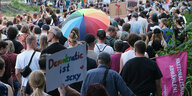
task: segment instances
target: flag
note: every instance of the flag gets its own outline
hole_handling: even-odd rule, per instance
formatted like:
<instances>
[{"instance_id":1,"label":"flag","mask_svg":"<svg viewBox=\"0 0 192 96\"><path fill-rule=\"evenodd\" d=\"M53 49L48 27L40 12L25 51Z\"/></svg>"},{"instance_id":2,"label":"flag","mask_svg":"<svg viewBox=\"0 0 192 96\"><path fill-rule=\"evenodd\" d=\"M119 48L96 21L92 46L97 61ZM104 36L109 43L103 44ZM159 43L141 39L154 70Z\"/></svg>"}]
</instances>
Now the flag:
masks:
<instances>
[{"instance_id":1,"label":"flag","mask_svg":"<svg viewBox=\"0 0 192 96\"><path fill-rule=\"evenodd\" d=\"M81 5L83 8L87 0L81 0Z\"/></svg>"},{"instance_id":2,"label":"flag","mask_svg":"<svg viewBox=\"0 0 192 96\"><path fill-rule=\"evenodd\" d=\"M183 96L184 94L184 88L186 76L187 68L187 51L183 51L185 52L180 52L172 55L168 55L162 56L156 58L156 61L163 75L163 77L161 79L162 92L162 96Z\"/></svg>"}]
</instances>

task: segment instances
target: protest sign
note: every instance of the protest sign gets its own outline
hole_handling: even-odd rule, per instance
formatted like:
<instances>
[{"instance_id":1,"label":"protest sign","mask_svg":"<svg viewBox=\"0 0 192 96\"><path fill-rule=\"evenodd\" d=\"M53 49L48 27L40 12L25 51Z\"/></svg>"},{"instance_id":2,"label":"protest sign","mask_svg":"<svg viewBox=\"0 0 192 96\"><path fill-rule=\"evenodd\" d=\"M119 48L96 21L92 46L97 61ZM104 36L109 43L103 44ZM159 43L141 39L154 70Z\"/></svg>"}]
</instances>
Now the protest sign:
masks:
<instances>
[{"instance_id":1,"label":"protest sign","mask_svg":"<svg viewBox=\"0 0 192 96\"><path fill-rule=\"evenodd\" d=\"M126 6L128 10L133 10L134 8L134 7L138 6L139 2L139 0L126 0Z\"/></svg>"},{"instance_id":2,"label":"protest sign","mask_svg":"<svg viewBox=\"0 0 192 96\"><path fill-rule=\"evenodd\" d=\"M146 4L146 0L139 0L142 1L143 4Z\"/></svg>"},{"instance_id":3,"label":"protest sign","mask_svg":"<svg viewBox=\"0 0 192 96\"><path fill-rule=\"evenodd\" d=\"M183 96L184 92L184 88L186 76L187 60L187 53L186 51L184 52L180 52L176 54L170 55L161 56L156 58L156 61L163 75L162 79L161 80L162 92L162 96Z\"/></svg>"},{"instance_id":4,"label":"protest sign","mask_svg":"<svg viewBox=\"0 0 192 96\"><path fill-rule=\"evenodd\" d=\"M163 4L162 6L165 10L169 10L169 4Z\"/></svg>"},{"instance_id":5,"label":"protest sign","mask_svg":"<svg viewBox=\"0 0 192 96\"><path fill-rule=\"evenodd\" d=\"M173 0L166 0L166 3L170 4L172 1Z\"/></svg>"},{"instance_id":6,"label":"protest sign","mask_svg":"<svg viewBox=\"0 0 192 96\"><path fill-rule=\"evenodd\" d=\"M110 4L111 2L111 0L103 0L103 4Z\"/></svg>"},{"instance_id":7,"label":"protest sign","mask_svg":"<svg viewBox=\"0 0 192 96\"><path fill-rule=\"evenodd\" d=\"M122 17L120 18L125 18L127 14L126 5L126 3L124 2L120 2L122 3L114 3L109 5L109 9L110 17L113 18L117 16Z\"/></svg>"},{"instance_id":8,"label":"protest sign","mask_svg":"<svg viewBox=\"0 0 192 96\"><path fill-rule=\"evenodd\" d=\"M51 55L46 58L47 59L46 64L46 86L47 92L51 91L57 88L62 84L67 85L72 83L77 82L84 80L85 76L86 76L87 68L86 46L85 44L72 48L63 50Z\"/></svg>"}]
</instances>

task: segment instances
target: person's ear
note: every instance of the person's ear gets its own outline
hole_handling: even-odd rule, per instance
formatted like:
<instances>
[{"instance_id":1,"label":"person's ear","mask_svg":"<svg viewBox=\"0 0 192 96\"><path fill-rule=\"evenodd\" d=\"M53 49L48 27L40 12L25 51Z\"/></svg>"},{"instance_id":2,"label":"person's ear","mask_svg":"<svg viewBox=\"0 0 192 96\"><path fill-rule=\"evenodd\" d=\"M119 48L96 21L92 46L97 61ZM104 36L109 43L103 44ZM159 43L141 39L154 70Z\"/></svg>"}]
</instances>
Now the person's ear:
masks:
<instances>
[{"instance_id":1,"label":"person's ear","mask_svg":"<svg viewBox=\"0 0 192 96\"><path fill-rule=\"evenodd\" d=\"M32 46L35 46L35 42L36 44L35 40L33 41L32 42Z\"/></svg>"},{"instance_id":2,"label":"person's ear","mask_svg":"<svg viewBox=\"0 0 192 96\"><path fill-rule=\"evenodd\" d=\"M99 65L99 61L97 59L96 61L97 65Z\"/></svg>"},{"instance_id":3,"label":"person's ear","mask_svg":"<svg viewBox=\"0 0 192 96\"><path fill-rule=\"evenodd\" d=\"M129 46L132 46L128 43L130 42L127 42Z\"/></svg>"},{"instance_id":4,"label":"person's ear","mask_svg":"<svg viewBox=\"0 0 192 96\"><path fill-rule=\"evenodd\" d=\"M135 54L137 52L136 49L137 48L134 48Z\"/></svg>"}]
</instances>

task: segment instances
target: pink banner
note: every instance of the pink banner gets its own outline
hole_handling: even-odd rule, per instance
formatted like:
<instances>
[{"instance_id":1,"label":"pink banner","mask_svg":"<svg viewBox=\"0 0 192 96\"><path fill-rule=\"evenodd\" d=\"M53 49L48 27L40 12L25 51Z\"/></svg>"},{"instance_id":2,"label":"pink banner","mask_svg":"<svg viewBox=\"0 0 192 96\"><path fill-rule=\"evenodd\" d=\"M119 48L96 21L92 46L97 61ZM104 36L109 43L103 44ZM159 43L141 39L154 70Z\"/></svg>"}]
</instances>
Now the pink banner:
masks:
<instances>
[{"instance_id":1,"label":"pink banner","mask_svg":"<svg viewBox=\"0 0 192 96\"><path fill-rule=\"evenodd\" d=\"M183 96L184 92L184 88L186 76L187 66L187 51L183 52L180 52L176 54L170 55L161 56L157 58L156 57L156 61L163 75L162 80L161 78L162 95L163 96Z\"/></svg>"}]
</instances>

